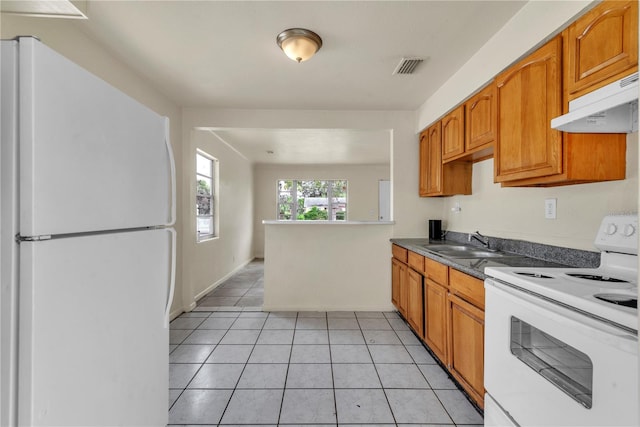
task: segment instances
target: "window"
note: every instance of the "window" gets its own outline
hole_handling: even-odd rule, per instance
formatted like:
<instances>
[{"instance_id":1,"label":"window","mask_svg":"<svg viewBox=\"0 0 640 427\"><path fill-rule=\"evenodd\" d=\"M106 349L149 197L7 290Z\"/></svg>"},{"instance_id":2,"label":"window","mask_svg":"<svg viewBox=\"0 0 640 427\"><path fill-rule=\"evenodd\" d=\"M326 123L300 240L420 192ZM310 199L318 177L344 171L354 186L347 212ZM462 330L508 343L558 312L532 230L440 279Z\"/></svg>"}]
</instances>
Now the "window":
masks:
<instances>
[{"instance_id":1,"label":"window","mask_svg":"<svg viewBox=\"0 0 640 427\"><path fill-rule=\"evenodd\" d=\"M198 150L196 154L196 209L197 231L197 241L200 241L217 237L217 228L216 224L217 208L217 195L216 191L217 177L217 160L205 153Z\"/></svg>"},{"instance_id":2,"label":"window","mask_svg":"<svg viewBox=\"0 0 640 427\"><path fill-rule=\"evenodd\" d=\"M343 221L347 219L347 180L278 180L278 211L277 220L318 220Z\"/></svg>"},{"instance_id":3,"label":"window","mask_svg":"<svg viewBox=\"0 0 640 427\"><path fill-rule=\"evenodd\" d=\"M593 388L593 364L590 358L586 354L558 339L517 318L511 316L511 353L574 400L588 409L592 408Z\"/></svg>"}]
</instances>

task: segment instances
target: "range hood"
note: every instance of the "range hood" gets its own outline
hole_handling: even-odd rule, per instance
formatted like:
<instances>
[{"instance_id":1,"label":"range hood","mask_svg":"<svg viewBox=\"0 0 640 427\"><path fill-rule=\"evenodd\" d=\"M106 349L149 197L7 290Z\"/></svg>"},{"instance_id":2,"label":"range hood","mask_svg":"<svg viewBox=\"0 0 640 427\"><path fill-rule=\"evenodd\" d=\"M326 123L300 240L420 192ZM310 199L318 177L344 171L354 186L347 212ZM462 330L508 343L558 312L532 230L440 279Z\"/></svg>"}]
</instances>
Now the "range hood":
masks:
<instances>
[{"instance_id":1,"label":"range hood","mask_svg":"<svg viewBox=\"0 0 640 427\"><path fill-rule=\"evenodd\" d=\"M551 128L571 133L630 133L638 130L638 74L637 72L569 102L569 113L558 117L551 120Z\"/></svg>"}]
</instances>

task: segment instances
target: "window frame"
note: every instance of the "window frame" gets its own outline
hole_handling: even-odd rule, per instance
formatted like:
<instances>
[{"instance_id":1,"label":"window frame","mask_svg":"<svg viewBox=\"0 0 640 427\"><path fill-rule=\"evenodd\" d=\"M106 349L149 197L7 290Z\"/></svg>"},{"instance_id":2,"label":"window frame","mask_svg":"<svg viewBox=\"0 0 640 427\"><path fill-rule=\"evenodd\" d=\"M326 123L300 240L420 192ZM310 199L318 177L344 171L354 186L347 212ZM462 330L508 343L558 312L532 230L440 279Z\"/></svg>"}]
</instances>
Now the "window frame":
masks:
<instances>
[{"instance_id":1,"label":"window frame","mask_svg":"<svg viewBox=\"0 0 640 427\"><path fill-rule=\"evenodd\" d=\"M278 179L276 183L276 220L285 222L292 221L310 222L317 221L339 222L348 221L348 215L349 213L348 204L349 206L348 197L349 188L347 179ZM298 219L298 183L302 181L319 181L325 183L327 192L327 213L328 219L324 220L318 220ZM334 184L339 181L343 181L346 186L344 206L344 219L333 219L334 200L333 192ZM291 189L289 191L291 198L289 205L291 212L291 219L284 219L280 218L280 207L285 204L281 202L280 195L286 193L286 191L281 190L280 183L288 181L292 183Z\"/></svg>"},{"instance_id":2,"label":"window frame","mask_svg":"<svg viewBox=\"0 0 640 427\"><path fill-rule=\"evenodd\" d=\"M195 226L196 238L197 243L219 238L219 202L218 181L219 183L218 159L206 152L200 149L196 149L196 154L195 159L196 165L195 172L195 189L194 193L196 198L195 209L195 216L196 222ZM201 178L211 179L210 198L210 214L206 215L200 215L198 211L198 194L199 182ZM212 233L199 233L198 221L202 218L211 218L211 223ZM210 162L210 176L201 173L198 169L198 156L202 157Z\"/></svg>"}]
</instances>

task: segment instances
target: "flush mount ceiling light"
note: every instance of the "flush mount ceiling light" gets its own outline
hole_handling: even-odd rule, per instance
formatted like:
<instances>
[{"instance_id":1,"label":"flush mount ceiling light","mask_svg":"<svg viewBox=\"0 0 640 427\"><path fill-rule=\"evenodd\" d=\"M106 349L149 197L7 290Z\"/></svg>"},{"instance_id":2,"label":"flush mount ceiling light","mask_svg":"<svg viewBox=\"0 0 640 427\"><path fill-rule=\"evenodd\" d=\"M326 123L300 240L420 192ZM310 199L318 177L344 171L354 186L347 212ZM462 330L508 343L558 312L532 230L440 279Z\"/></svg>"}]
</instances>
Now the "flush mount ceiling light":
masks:
<instances>
[{"instance_id":1,"label":"flush mount ceiling light","mask_svg":"<svg viewBox=\"0 0 640 427\"><path fill-rule=\"evenodd\" d=\"M319 35L312 31L300 28L291 28L280 33L277 37L277 44L289 58L299 63L310 59L322 46L322 40Z\"/></svg>"}]
</instances>

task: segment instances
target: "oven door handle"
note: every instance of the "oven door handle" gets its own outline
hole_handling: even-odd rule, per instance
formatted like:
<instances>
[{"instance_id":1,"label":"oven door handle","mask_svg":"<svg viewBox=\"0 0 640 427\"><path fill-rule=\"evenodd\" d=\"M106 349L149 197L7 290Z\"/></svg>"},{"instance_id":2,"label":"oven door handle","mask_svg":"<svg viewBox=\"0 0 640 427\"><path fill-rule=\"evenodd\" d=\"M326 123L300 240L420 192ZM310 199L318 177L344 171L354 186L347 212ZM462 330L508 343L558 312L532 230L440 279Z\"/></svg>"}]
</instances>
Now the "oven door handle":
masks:
<instances>
[{"instance_id":1,"label":"oven door handle","mask_svg":"<svg viewBox=\"0 0 640 427\"><path fill-rule=\"evenodd\" d=\"M502 298L507 298L511 303L525 305L531 310L536 312L561 324L571 323L570 327L579 329L583 334L595 337L619 348L628 348L630 352L637 352L638 339L637 331L632 332L624 330L620 327L611 325L582 312L578 312L570 307L563 306L522 289L489 278L485 280L486 295L486 311L497 309L492 304L491 292L498 292Z\"/></svg>"}]
</instances>

